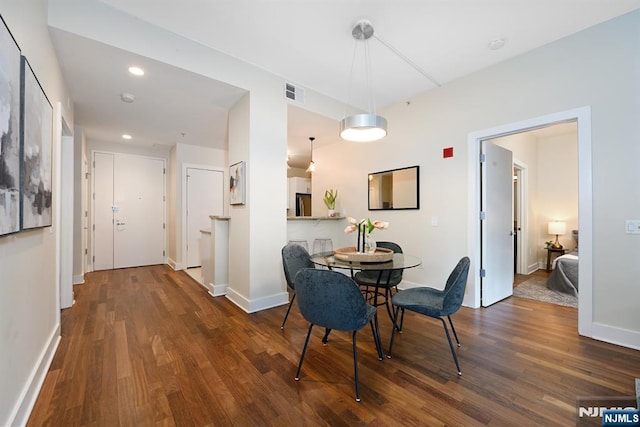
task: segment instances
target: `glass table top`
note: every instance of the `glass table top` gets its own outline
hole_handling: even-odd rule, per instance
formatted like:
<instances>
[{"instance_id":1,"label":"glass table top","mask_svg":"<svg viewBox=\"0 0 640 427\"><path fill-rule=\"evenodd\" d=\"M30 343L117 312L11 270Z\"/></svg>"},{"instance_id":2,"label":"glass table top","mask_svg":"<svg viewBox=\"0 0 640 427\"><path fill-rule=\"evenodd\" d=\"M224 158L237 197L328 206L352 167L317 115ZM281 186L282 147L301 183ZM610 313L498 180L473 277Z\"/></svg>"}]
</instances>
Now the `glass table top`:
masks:
<instances>
[{"instance_id":1,"label":"glass table top","mask_svg":"<svg viewBox=\"0 0 640 427\"><path fill-rule=\"evenodd\" d=\"M421 264L421 259L415 256L404 254L394 253L393 259L385 262L363 262L347 261L336 258L332 252L311 255L311 259L314 264L331 268L336 268L360 270L372 270L376 271L385 270L400 270L417 267Z\"/></svg>"}]
</instances>

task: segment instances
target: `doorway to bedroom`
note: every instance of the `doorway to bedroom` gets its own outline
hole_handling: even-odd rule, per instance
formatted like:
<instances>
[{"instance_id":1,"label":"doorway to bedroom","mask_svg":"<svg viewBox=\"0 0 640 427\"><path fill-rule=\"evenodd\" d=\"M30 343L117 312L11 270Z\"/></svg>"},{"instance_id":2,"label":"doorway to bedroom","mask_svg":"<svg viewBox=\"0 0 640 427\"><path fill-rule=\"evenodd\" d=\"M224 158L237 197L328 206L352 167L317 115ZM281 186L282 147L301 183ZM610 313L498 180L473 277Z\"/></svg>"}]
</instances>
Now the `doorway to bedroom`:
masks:
<instances>
[{"instance_id":1,"label":"doorway to bedroom","mask_svg":"<svg viewBox=\"0 0 640 427\"><path fill-rule=\"evenodd\" d=\"M577 260L568 270L556 271L556 258L561 257L557 268L564 268L571 252L577 249L577 240L572 239L572 230L578 230L578 139L576 121L570 121L490 139L485 141L511 151L513 158L512 194L513 242L513 295L577 308L577 274L569 275L568 271L577 271ZM549 235L549 224L560 220L567 231L557 237L562 248L554 249L547 247L557 236Z\"/></svg>"},{"instance_id":2,"label":"doorway to bedroom","mask_svg":"<svg viewBox=\"0 0 640 427\"><path fill-rule=\"evenodd\" d=\"M482 198L491 190L483 188L481 167L482 163L481 148L487 140L543 128L555 124L573 122L577 123L578 133L577 143L578 171L578 192L580 243L580 293L578 319L578 333L589 337L593 324L592 270L584 267L592 264L592 232L593 210L592 203L591 112L589 106L578 108L549 114L470 133L468 137L468 166L471 173L469 183L469 198L468 223L470 252L480 265L475 266L481 273L476 277L470 277L468 301L474 307L489 306L489 302L484 301L484 290L493 285L496 279L495 272L485 268L495 266L496 261L492 258L496 252L485 252L486 242L491 240L491 233L486 233L482 220L478 221L479 215L489 217L496 214L482 211ZM508 257L502 257L501 268L510 265L509 270L513 271L513 263L503 261L511 258L513 239L509 238L503 245L511 246ZM509 283L497 284L508 289L507 295L494 302L512 295L512 284L513 274L501 279ZM544 172L547 177L552 175L552 165L546 165L548 169ZM506 233L511 233L513 224L506 221ZM508 206L511 201L511 193L509 189L507 201L503 206ZM487 155L486 164L493 166L494 162ZM504 233L501 227L497 234Z\"/></svg>"}]
</instances>

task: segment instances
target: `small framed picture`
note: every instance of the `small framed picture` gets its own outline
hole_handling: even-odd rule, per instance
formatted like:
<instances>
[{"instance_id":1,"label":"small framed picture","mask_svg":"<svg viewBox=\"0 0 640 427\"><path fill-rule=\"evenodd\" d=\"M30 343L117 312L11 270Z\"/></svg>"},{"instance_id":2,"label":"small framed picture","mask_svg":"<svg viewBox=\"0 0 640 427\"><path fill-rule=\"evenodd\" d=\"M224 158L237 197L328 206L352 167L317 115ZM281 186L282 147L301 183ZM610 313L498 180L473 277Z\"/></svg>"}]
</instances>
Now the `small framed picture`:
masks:
<instances>
[{"instance_id":1,"label":"small framed picture","mask_svg":"<svg viewBox=\"0 0 640 427\"><path fill-rule=\"evenodd\" d=\"M244 161L241 161L230 166L229 172L230 176L230 205L244 205L246 200L246 165Z\"/></svg>"}]
</instances>

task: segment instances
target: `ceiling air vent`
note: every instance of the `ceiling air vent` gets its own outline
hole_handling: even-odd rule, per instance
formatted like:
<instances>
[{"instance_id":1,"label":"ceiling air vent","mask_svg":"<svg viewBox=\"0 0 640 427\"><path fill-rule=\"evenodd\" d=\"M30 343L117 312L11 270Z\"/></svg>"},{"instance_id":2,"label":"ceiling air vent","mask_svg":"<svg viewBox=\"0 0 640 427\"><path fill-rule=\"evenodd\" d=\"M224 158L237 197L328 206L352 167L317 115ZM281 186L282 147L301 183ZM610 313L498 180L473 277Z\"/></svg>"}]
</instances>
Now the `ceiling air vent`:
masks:
<instances>
[{"instance_id":1,"label":"ceiling air vent","mask_svg":"<svg viewBox=\"0 0 640 427\"><path fill-rule=\"evenodd\" d=\"M294 101L298 103L304 103L304 89L295 86L289 83L285 83L285 97L290 100Z\"/></svg>"}]
</instances>

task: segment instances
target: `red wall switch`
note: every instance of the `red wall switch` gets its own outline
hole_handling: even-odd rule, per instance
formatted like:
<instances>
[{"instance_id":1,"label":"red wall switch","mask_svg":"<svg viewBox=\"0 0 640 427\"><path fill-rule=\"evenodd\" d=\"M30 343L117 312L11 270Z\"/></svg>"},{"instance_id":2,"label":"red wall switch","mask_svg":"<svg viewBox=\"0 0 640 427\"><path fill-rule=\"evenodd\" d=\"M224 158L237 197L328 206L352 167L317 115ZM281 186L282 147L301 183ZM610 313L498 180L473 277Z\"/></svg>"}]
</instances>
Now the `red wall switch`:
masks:
<instances>
[{"instance_id":1,"label":"red wall switch","mask_svg":"<svg viewBox=\"0 0 640 427\"><path fill-rule=\"evenodd\" d=\"M446 147L448 148L443 148L443 158L446 158L453 157L453 147Z\"/></svg>"}]
</instances>

